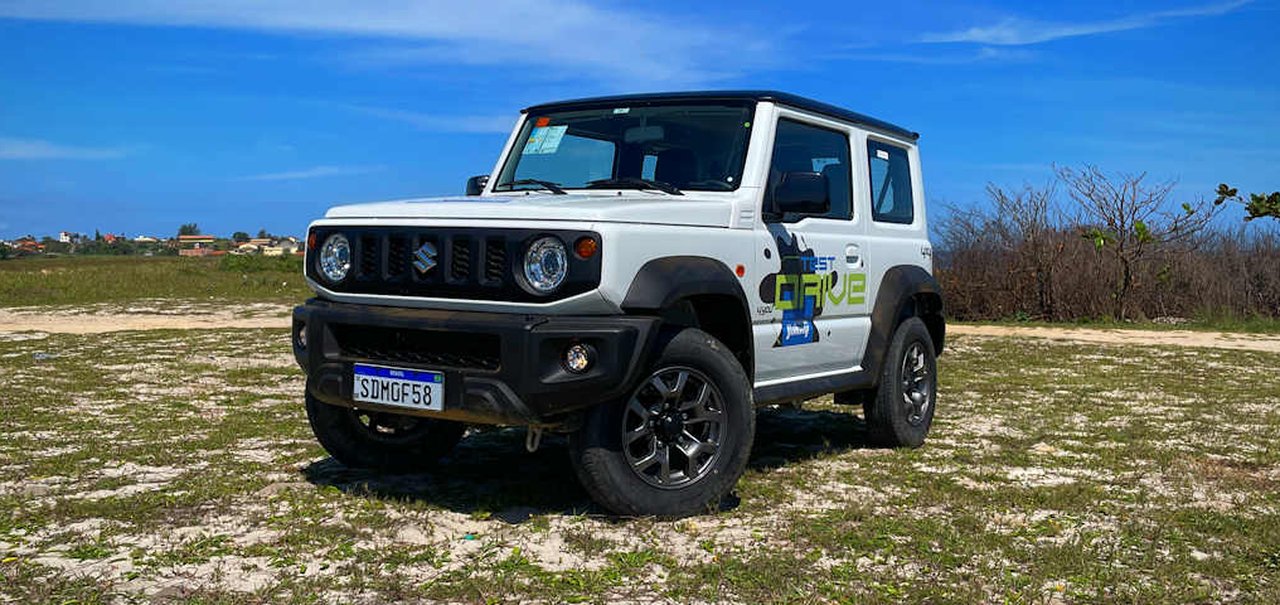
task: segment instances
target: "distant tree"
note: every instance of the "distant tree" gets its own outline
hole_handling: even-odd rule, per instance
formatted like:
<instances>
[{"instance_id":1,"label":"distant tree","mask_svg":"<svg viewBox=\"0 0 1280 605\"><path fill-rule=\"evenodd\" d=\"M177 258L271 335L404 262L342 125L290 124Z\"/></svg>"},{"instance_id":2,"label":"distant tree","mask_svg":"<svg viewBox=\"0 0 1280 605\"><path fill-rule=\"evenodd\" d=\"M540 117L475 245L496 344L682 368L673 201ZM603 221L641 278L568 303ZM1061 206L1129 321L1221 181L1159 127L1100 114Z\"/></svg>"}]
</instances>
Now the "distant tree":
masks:
<instances>
[{"instance_id":1,"label":"distant tree","mask_svg":"<svg viewBox=\"0 0 1280 605\"><path fill-rule=\"evenodd\" d=\"M1146 173L1107 175L1093 165L1078 170L1067 167L1056 167L1057 176L1066 186L1071 199L1075 201L1087 224L1082 235L1092 241L1098 251L1110 254L1119 268L1113 282L1114 315L1118 319L1129 319L1129 297L1134 285L1135 270L1148 260L1151 251L1165 244L1188 239L1204 228L1220 207L1201 200L1194 204L1182 203L1179 210L1169 210L1167 203L1175 181L1146 184Z\"/></svg>"},{"instance_id":2,"label":"distant tree","mask_svg":"<svg viewBox=\"0 0 1280 605\"><path fill-rule=\"evenodd\" d=\"M9 245L0 243L0 260L5 260L10 258L14 255Z\"/></svg>"},{"instance_id":3,"label":"distant tree","mask_svg":"<svg viewBox=\"0 0 1280 605\"><path fill-rule=\"evenodd\" d=\"M257 238L266 239L272 237L266 229L260 229L257 235Z\"/></svg>"},{"instance_id":4,"label":"distant tree","mask_svg":"<svg viewBox=\"0 0 1280 605\"><path fill-rule=\"evenodd\" d=\"M44 247L44 252L47 254L67 254L72 252L73 248L71 244L62 242L56 239L45 236L41 241Z\"/></svg>"},{"instance_id":5,"label":"distant tree","mask_svg":"<svg viewBox=\"0 0 1280 605\"><path fill-rule=\"evenodd\" d=\"M95 228L94 241L96 242L100 242L104 239L103 238L99 230Z\"/></svg>"},{"instance_id":6,"label":"distant tree","mask_svg":"<svg viewBox=\"0 0 1280 605\"><path fill-rule=\"evenodd\" d=\"M250 237L248 233L242 231L238 231L232 234L231 240L238 244L244 243L249 241Z\"/></svg>"},{"instance_id":7,"label":"distant tree","mask_svg":"<svg viewBox=\"0 0 1280 605\"><path fill-rule=\"evenodd\" d=\"M1247 201L1239 194L1238 189L1230 187L1226 184L1220 184L1216 192L1215 205L1220 205L1228 201L1234 202L1243 205L1247 213L1244 221L1250 221L1257 218L1269 217L1280 221L1280 191L1265 194L1251 193Z\"/></svg>"},{"instance_id":8,"label":"distant tree","mask_svg":"<svg viewBox=\"0 0 1280 605\"><path fill-rule=\"evenodd\" d=\"M986 191L994 205L997 218L989 224L989 231L1001 241L1002 245L1018 257L1019 270L1031 275L1035 282L1038 316L1049 319L1056 313L1053 289L1054 275L1059 266L1063 248L1055 239L1061 219L1059 207L1056 201L1056 184L1051 182L1039 189L1025 184L1021 191L1005 190L989 182Z\"/></svg>"},{"instance_id":9,"label":"distant tree","mask_svg":"<svg viewBox=\"0 0 1280 605\"><path fill-rule=\"evenodd\" d=\"M200 230L196 222L181 225L178 231L178 236L189 235L200 235Z\"/></svg>"}]
</instances>

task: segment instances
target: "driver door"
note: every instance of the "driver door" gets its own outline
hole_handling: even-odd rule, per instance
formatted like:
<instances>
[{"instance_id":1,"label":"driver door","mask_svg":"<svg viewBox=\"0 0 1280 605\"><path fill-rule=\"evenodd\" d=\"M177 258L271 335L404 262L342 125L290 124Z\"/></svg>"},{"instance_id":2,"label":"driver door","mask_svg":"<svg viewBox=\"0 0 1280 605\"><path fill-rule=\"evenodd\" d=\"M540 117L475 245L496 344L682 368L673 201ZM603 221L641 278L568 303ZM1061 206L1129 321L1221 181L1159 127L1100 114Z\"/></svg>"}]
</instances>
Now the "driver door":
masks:
<instances>
[{"instance_id":1,"label":"driver door","mask_svg":"<svg viewBox=\"0 0 1280 605\"><path fill-rule=\"evenodd\" d=\"M757 385L845 372L857 366L866 335L858 316L867 314L863 236L853 218L851 145L849 131L784 117L778 121L766 190L763 197L764 214L781 209L775 205L775 195L790 173L810 173L802 176L811 182L818 174L825 181L827 202L825 211L804 213L784 212L768 221L760 243L765 250L765 275L759 291L761 308L771 310L768 321L755 324Z\"/></svg>"}]
</instances>

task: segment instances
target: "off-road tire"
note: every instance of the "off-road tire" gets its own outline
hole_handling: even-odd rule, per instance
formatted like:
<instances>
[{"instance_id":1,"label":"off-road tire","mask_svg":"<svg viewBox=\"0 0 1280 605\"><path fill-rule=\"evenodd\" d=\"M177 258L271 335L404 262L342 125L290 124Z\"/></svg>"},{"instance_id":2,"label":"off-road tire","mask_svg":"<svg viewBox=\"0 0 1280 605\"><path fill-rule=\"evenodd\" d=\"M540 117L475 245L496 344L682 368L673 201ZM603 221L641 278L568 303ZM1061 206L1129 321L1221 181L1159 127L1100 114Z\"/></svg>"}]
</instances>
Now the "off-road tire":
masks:
<instances>
[{"instance_id":1,"label":"off-road tire","mask_svg":"<svg viewBox=\"0 0 1280 605\"><path fill-rule=\"evenodd\" d=\"M381 416L379 422L404 425L405 429L401 435L383 435L366 424L369 412L323 403L308 393L306 397L306 408L310 426L321 445L335 459L348 467L389 472L412 472L428 469L450 452L462 437L465 427L462 423L434 419L388 414Z\"/></svg>"},{"instance_id":2,"label":"off-road tire","mask_svg":"<svg viewBox=\"0 0 1280 605\"><path fill-rule=\"evenodd\" d=\"M937 375L936 354L931 336L922 320L914 316L902 322L896 330L883 360L879 386L875 396L863 403L869 443L877 446L914 448L923 445L930 428L937 402ZM915 390L927 394L927 406L922 410L915 409L904 394L910 392L905 383L914 379L906 367L908 362L907 357L912 351L921 354L928 382Z\"/></svg>"},{"instance_id":3,"label":"off-road tire","mask_svg":"<svg viewBox=\"0 0 1280 605\"><path fill-rule=\"evenodd\" d=\"M588 412L580 429L570 436L570 458L580 482L595 501L617 515L632 516L680 517L714 511L740 478L746 466L754 438L755 418L750 381L737 359L721 341L698 329L687 328L665 333L658 352L637 386L623 398L597 405ZM703 394L700 383L714 386L702 399L707 401L718 394L719 417L712 410L697 414L693 422L678 425L679 436L672 438L678 429L655 420L672 448L686 447L693 442L682 437L687 429L699 439L713 418L717 418L716 455L707 458L701 472L681 474L687 485L673 482L662 488L651 482L658 480L632 468L644 457L625 447L645 449L638 439L624 447L625 424L641 416L631 404L660 393L649 381L656 377L676 378L668 384L678 384L680 372L687 374L687 387L698 392L686 396L674 395L670 410L678 410ZM706 453L689 457L679 453L669 461L683 460L687 468ZM664 446L655 436L653 452Z\"/></svg>"}]
</instances>

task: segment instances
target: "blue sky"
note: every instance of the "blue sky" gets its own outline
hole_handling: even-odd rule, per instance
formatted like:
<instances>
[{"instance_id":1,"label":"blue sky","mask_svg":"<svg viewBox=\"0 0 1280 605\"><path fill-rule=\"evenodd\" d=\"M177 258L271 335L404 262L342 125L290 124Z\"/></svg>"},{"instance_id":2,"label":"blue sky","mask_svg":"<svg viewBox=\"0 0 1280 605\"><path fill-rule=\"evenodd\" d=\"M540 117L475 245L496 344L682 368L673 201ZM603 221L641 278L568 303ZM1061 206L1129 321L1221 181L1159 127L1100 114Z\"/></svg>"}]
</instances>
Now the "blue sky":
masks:
<instances>
[{"instance_id":1,"label":"blue sky","mask_svg":"<svg viewBox=\"0 0 1280 605\"><path fill-rule=\"evenodd\" d=\"M225 235L235 230L299 233L330 204L461 192L467 176L488 172L520 108L536 102L609 93L712 88L778 88L855 109L920 131L926 186L931 203L980 204L986 182L1015 186L1046 181L1052 164L1094 163L1109 171L1146 171L1156 179L1179 178L1178 196L1194 198L1224 180L1249 191L1280 188L1280 49L1273 41L1280 22L1280 0L1205 2L867 2L818 0L780 10L771 2L724 1L623 3L570 0L439 2L314 0L187 2L152 0L0 0L0 239L62 230L172 234L180 223L197 221L205 231Z\"/></svg>"}]
</instances>

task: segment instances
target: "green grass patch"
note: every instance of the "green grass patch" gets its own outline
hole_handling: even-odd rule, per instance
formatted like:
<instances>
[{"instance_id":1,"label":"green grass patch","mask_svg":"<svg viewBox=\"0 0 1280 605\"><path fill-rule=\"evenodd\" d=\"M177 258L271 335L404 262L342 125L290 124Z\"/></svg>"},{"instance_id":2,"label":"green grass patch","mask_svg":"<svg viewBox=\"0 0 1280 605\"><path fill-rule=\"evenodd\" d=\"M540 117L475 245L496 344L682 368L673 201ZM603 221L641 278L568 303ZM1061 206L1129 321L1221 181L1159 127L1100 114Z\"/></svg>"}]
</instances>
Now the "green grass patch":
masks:
<instances>
[{"instance_id":1,"label":"green grass patch","mask_svg":"<svg viewBox=\"0 0 1280 605\"><path fill-rule=\"evenodd\" d=\"M228 257L221 258L147 257L90 257L24 258L0 262L0 307L47 305L77 305L103 303L122 303L142 299L168 298L179 299L220 299L236 301L288 302L302 300L311 294L303 278L301 260L297 257Z\"/></svg>"}]
</instances>

